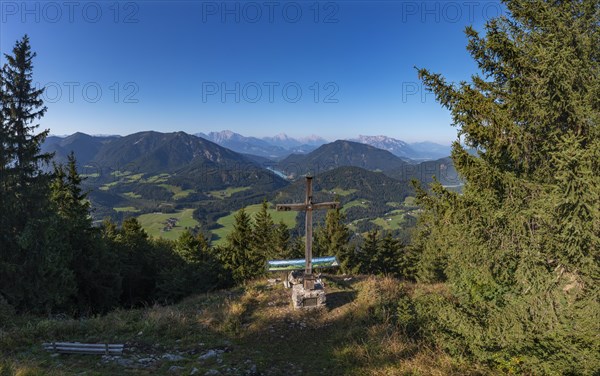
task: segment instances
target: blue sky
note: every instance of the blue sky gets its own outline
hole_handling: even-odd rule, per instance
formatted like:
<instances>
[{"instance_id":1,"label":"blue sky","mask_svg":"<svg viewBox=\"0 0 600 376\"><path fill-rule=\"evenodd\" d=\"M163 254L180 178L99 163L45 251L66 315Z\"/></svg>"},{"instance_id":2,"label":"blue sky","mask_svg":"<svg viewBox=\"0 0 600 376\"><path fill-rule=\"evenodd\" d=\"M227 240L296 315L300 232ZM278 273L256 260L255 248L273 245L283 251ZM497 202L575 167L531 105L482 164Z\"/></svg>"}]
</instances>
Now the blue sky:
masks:
<instances>
[{"instance_id":1,"label":"blue sky","mask_svg":"<svg viewBox=\"0 0 600 376\"><path fill-rule=\"evenodd\" d=\"M428 140L447 144L457 137L449 113L435 102L433 95L425 92L417 78L415 66L441 73L450 81L468 80L478 70L466 50L465 25L472 25L481 30L485 21L504 11L497 1L257 1L72 1L2 1L0 5L0 50L5 54L24 33L29 34L33 50L38 54L34 64L34 80L46 88L45 99L49 110L40 125L59 135L80 131L92 134L127 134L143 130L201 132L228 129L247 135L266 136L282 132L295 137L316 134L331 140L366 135L385 135L411 142Z\"/></svg>"}]
</instances>

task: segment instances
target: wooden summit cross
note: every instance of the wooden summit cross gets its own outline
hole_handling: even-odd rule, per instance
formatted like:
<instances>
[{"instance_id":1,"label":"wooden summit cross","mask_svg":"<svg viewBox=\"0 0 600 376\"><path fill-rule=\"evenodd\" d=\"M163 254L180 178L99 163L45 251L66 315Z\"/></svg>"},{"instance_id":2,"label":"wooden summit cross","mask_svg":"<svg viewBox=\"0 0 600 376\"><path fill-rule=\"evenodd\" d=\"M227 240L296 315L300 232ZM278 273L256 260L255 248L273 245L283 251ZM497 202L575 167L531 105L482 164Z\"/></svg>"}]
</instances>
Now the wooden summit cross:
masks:
<instances>
[{"instance_id":1,"label":"wooden summit cross","mask_svg":"<svg viewBox=\"0 0 600 376\"><path fill-rule=\"evenodd\" d=\"M322 209L336 209L340 206L338 202L331 202L313 203L312 198L312 177L308 176L306 178L306 195L305 202L301 204L280 204L276 205L277 211L305 211L305 231L306 235L305 246L305 271L303 280L304 290L313 290L315 287L315 280L312 271L312 211Z\"/></svg>"}]
</instances>

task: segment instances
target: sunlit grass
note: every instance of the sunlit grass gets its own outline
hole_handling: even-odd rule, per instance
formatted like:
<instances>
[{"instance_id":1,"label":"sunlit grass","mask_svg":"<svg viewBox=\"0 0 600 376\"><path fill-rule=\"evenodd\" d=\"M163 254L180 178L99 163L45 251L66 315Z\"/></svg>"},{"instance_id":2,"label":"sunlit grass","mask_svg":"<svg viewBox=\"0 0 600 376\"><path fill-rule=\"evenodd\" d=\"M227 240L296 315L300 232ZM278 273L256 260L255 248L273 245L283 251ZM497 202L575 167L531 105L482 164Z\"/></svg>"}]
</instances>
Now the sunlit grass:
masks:
<instances>
[{"instance_id":1,"label":"sunlit grass","mask_svg":"<svg viewBox=\"0 0 600 376\"><path fill-rule=\"evenodd\" d=\"M354 276L349 280L335 276L324 276L328 302L326 308L314 310L295 310L290 306L290 289L284 289L281 283L270 285L263 279L248 283L245 287L189 297L178 304L169 306L153 306L128 310L120 309L102 316L79 319L64 318L54 319L21 315L0 323L0 375L118 375L123 374L170 375L169 369L173 364L183 368L179 374L188 375L195 367L201 376L211 369L217 369L223 374L251 374L243 368L249 362L255 365L258 373L266 375L331 375L335 376L382 375L494 375L488 368L451 357L427 342L409 337L396 326L394 310L381 308L393 307L398 300L417 291L428 294L440 294L447 290L440 285L405 284L392 278ZM41 342L76 341L91 343L126 343L125 358L154 356L159 359L166 353L182 355L183 359L176 362L160 360L150 369L125 368L114 363L100 363L100 356L68 355L53 356L42 350ZM213 348L228 348L219 358L200 361L198 356ZM239 372L226 371L237 367Z\"/></svg>"},{"instance_id":2,"label":"sunlit grass","mask_svg":"<svg viewBox=\"0 0 600 376\"><path fill-rule=\"evenodd\" d=\"M140 211L140 210L134 207L130 206L126 207L117 207L113 208L114 211L119 212L127 212L136 213Z\"/></svg>"},{"instance_id":3,"label":"sunlit grass","mask_svg":"<svg viewBox=\"0 0 600 376\"><path fill-rule=\"evenodd\" d=\"M395 230L401 228L401 227L405 220L404 217L405 212L401 210L393 210L382 218L377 218L371 221L375 224L379 226L384 230Z\"/></svg>"},{"instance_id":4,"label":"sunlit grass","mask_svg":"<svg viewBox=\"0 0 600 376\"><path fill-rule=\"evenodd\" d=\"M153 213L143 214L138 217L138 220L146 232L151 236L156 237L160 237L173 240L177 239L186 228L192 228L200 224L193 217L193 213L194 209L185 209L181 211L173 213ZM169 231L163 231L165 227L165 222L170 218L174 218L178 219L176 226Z\"/></svg>"},{"instance_id":5,"label":"sunlit grass","mask_svg":"<svg viewBox=\"0 0 600 376\"><path fill-rule=\"evenodd\" d=\"M134 199L138 199L142 197L142 196L133 192L125 192L127 193L123 193L123 196Z\"/></svg>"},{"instance_id":6,"label":"sunlit grass","mask_svg":"<svg viewBox=\"0 0 600 376\"><path fill-rule=\"evenodd\" d=\"M370 201L362 199L357 199L344 204L342 207L342 211L344 212L353 207L359 207L368 208L370 204Z\"/></svg>"},{"instance_id":7,"label":"sunlit grass","mask_svg":"<svg viewBox=\"0 0 600 376\"><path fill-rule=\"evenodd\" d=\"M356 190L358 189L348 189L348 190L340 188L341 187L336 187L336 188L329 190L322 191L324 192L335 195L337 195L342 197L350 195L358 191Z\"/></svg>"},{"instance_id":8,"label":"sunlit grass","mask_svg":"<svg viewBox=\"0 0 600 376\"><path fill-rule=\"evenodd\" d=\"M247 186L249 187L229 187L223 190L217 190L208 192L208 195L214 198L221 199L230 198L233 194L251 189L251 187Z\"/></svg>"}]
</instances>

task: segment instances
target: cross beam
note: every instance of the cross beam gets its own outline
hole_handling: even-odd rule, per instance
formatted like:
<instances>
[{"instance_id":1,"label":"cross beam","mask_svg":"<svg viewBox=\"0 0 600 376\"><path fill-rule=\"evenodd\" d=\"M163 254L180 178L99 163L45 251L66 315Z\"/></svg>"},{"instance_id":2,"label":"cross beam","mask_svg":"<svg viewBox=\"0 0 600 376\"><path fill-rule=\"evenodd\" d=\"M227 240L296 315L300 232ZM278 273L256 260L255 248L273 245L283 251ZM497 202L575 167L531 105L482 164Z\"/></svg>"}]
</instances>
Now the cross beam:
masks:
<instances>
[{"instance_id":1,"label":"cross beam","mask_svg":"<svg viewBox=\"0 0 600 376\"><path fill-rule=\"evenodd\" d=\"M312 212L313 210L330 209L336 209L340 206L338 202L333 202L313 203L312 198L312 177L306 176L306 195L305 202L301 204L280 204L276 205L277 211L305 211L305 230L306 234L305 247L305 268L304 285L305 289L313 290L314 286L314 280L312 276Z\"/></svg>"}]
</instances>

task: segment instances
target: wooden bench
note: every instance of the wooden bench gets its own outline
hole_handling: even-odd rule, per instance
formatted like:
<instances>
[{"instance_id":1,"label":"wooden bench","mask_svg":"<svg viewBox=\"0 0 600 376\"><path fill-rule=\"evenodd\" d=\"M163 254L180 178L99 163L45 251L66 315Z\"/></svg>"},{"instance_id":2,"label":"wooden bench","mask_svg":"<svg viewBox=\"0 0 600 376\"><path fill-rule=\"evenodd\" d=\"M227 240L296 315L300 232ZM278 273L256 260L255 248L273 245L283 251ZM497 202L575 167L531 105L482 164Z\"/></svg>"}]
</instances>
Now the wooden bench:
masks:
<instances>
[{"instance_id":1,"label":"wooden bench","mask_svg":"<svg viewBox=\"0 0 600 376\"><path fill-rule=\"evenodd\" d=\"M58 353L85 354L114 355L121 355L124 348L124 344L88 344L76 342L54 342L50 343L43 343L43 348L47 351Z\"/></svg>"}]
</instances>

